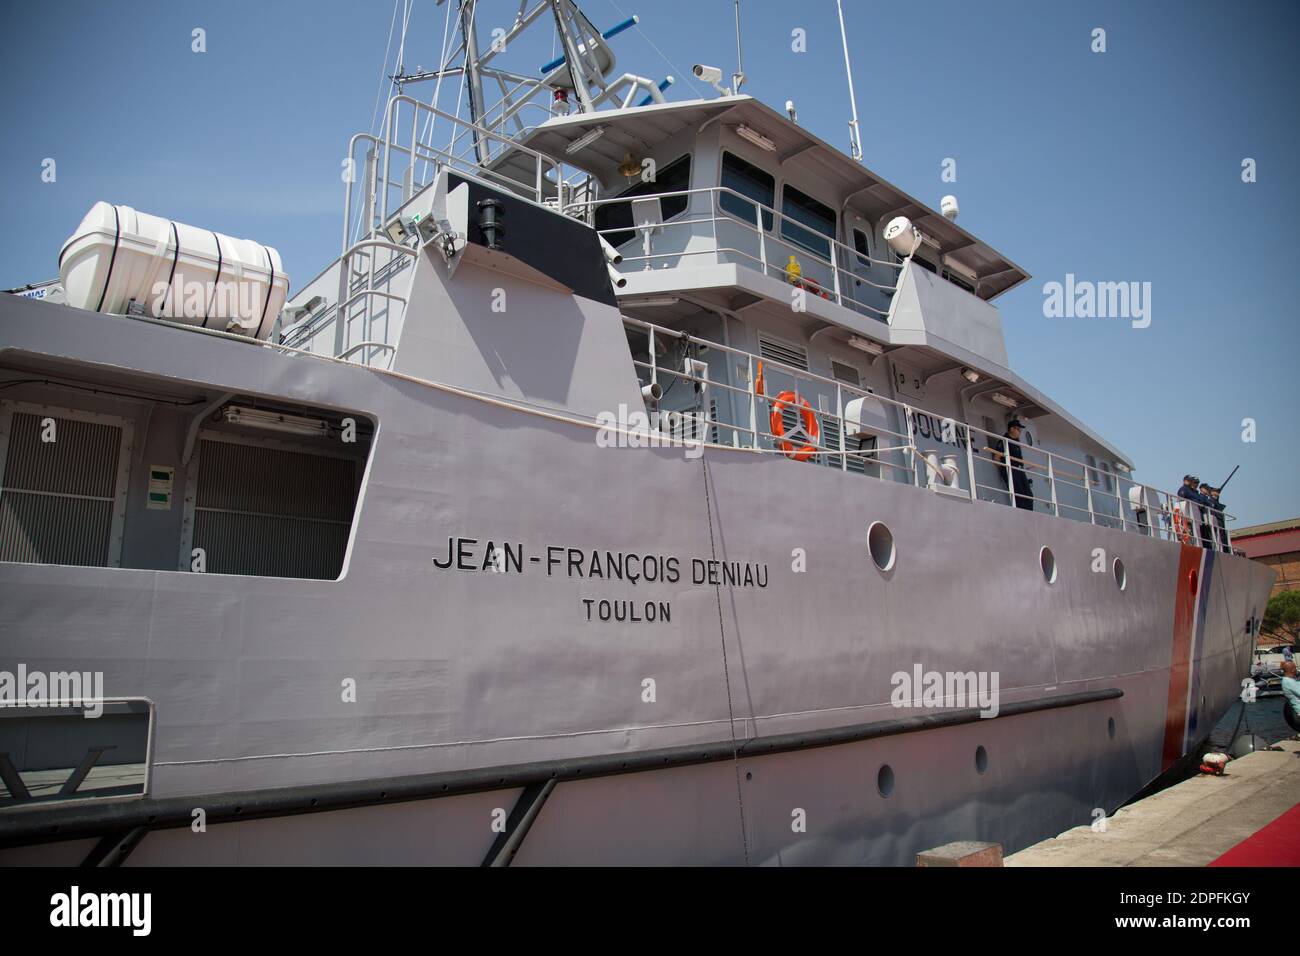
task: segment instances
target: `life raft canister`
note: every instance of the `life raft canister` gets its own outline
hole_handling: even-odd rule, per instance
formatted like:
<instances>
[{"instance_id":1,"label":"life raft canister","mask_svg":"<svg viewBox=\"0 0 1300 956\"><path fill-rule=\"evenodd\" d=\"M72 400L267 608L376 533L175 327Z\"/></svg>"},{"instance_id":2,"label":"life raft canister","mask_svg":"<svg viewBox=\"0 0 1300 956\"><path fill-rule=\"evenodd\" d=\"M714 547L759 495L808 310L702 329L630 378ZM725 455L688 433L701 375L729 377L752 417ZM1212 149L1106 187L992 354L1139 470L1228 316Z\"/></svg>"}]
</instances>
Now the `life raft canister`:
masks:
<instances>
[{"instance_id":1,"label":"life raft canister","mask_svg":"<svg viewBox=\"0 0 1300 956\"><path fill-rule=\"evenodd\" d=\"M770 420L770 430L776 441L776 446L784 455L798 461L806 461L818 452L819 425L815 413L807 400L790 391L782 391L772 402L772 410ZM808 439L801 444L786 438L785 425L782 413L786 406L794 407L798 411L801 421L803 437Z\"/></svg>"}]
</instances>

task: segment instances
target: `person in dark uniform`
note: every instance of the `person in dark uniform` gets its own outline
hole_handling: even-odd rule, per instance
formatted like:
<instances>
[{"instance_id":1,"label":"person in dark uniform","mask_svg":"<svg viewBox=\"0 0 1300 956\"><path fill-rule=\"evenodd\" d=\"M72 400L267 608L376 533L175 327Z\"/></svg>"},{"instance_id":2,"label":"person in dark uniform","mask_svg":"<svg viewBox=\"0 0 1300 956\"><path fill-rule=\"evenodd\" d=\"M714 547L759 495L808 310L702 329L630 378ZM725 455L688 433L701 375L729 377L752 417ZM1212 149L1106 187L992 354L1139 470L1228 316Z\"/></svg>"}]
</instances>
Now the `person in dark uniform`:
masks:
<instances>
[{"instance_id":1,"label":"person in dark uniform","mask_svg":"<svg viewBox=\"0 0 1300 956\"><path fill-rule=\"evenodd\" d=\"M1003 438L995 441L995 447L988 449L1000 466L998 472L1004 485L1007 483L1007 459L1010 458L1012 484L1014 489L1014 502L1016 507L1026 510L1034 510L1032 480L1024 470L1030 465L1023 459L1023 452L1019 442L1025 426L1017 419L1012 419L1008 424Z\"/></svg>"},{"instance_id":2,"label":"person in dark uniform","mask_svg":"<svg viewBox=\"0 0 1300 956\"><path fill-rule=\"evenodd\" d=\"M1186 500L1197 507L1190 510L1188 516L1189 523L1199 516L1203 517L1206 513L1208 498L1203 497L1197 489L1198 477L1191 475L1185 475L1183 485L1177 490L1177 496ZM1209 548L1208 533L1208 524L1201 523L1200 532L1200 542L1202 547Z\"/></svg>"},{"instance_id":3,"label":"person in dark uniform","mask_svg":"<svg viewBox=\"0 0 1300 956\"><path fill-rule=\"evenodd\" d=\"M1211 503L1211 519L1217 530L1221 550L1226 553L1231 553L1231 548L1226 530L1225 506L1220 500L1221 489L1210 487L1208 493Z\"/></svg>"},{"instance_id":4,"label":"person in dark uniform","mask_svg":"<svg viewBox=\"0 0 1300 956\"><path fill-rule=\"evenodd\" d=\"M1214 502L1210 494L1210 486L1206 483L1200 483L1198 490L1202 505L1200 531L1203 547L1211 550L1215 550L1214 533L1211 527L1211 523L1214 510Z\"/></svg>"}]
</instances>

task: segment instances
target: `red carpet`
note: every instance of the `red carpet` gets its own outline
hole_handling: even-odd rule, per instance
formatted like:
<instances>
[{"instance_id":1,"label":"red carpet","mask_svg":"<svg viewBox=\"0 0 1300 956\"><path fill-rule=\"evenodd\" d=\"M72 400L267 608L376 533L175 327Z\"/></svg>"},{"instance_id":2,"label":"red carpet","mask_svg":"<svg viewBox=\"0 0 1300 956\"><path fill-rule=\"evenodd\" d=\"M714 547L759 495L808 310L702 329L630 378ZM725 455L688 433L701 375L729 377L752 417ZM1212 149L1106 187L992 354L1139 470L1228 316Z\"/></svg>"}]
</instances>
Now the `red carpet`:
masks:
<instances>
[{"instance_id":1,"label":"red carpet","mask_svg":"<svg viewBox=\"0 0 1300 956\"><path fill-rule=\"evenodd\" d=\"M1209 864L1209 866L1240 867L1300 867L1300 803L1292 808Z\"/></svg>"}]
</instances>

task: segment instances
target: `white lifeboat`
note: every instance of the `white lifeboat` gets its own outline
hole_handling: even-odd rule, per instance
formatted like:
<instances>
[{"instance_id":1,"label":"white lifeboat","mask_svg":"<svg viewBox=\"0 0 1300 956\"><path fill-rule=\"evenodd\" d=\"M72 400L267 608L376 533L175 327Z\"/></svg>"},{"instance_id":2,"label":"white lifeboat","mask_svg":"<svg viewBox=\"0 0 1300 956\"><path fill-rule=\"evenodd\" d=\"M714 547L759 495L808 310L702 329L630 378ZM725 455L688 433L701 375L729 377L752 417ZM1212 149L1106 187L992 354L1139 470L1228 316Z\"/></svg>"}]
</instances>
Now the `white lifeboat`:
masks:
<instances>
[{"instance_id":1,"label":"white lifeboat","mask_svg":"<svg viewBox=\"0 0 1300 956\"><path fill-rule=\"evenodd\" d=\"M105 313L142 315L265 339L286 300L289 284L277 250L251 240L239 239L100 201L94 205L62 249L59 262L60 279L70 306Z\"/></svg>"}]
</instances>

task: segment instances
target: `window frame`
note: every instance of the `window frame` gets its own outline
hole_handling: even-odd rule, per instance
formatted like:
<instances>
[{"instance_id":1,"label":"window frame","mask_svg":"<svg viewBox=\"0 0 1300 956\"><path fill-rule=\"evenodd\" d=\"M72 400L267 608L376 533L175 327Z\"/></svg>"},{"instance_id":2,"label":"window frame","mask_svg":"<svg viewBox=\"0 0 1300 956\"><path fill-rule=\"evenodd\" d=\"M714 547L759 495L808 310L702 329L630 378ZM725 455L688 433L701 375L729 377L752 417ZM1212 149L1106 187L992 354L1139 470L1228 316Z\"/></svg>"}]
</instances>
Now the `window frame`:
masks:
<instances>
[{"instance_id":1,"label":"window frame","mask_svg":"<svg viewBox=\"0 0 1300 956\"><path fill-rule=\"evenodd\" d=\"M613 224L602 225L597 221L603 212L608 216L615 209L625 210L630 224L632 220L631 200L661 196L665 193L690 191L693 166L693 153L688 151L657 169L655 180L639 182L610 197L596 206L592 224L599 234L604 229L618 230L602 236L613 248L619 248L637 238L638 230L633 224L623 227ZM648 191L637 193L642 187L660 184L662 176L684 162L686 167L686 180L684 189L670 188L658 192ZM682 208L670 215L664 209L663 223L669 223L689 211L691 197L687 196L670 197L670 201L682 203ZM625 231L627 238L618 238ZM661 198L661 211L664 202Z\"/></svg>"},{"instance_id":2,"label":"window frame","mask_svg":"<svg viewBox=\"0 0 1300 956\"><path fill-rule=\"evenodd\" d=\"M834 262L833 258L838 235L839 215L833 207L788 181L783 181L781 187L781 228L779 232L780 240L803 249L827 262ZM830 231L826 233L819 232L811 226L801 221L786 211L789 190L793 190L811 203L815 203L830 213ZM826 242L825 252L798 237L797 233L793 235L787 230L795 230L819 237Z\"/></svg>"},{"instance_id":3,"label":"window frame","mask_svg":"<svg viewBox=\"0 0 1300 956\"><path fill-rule=\"evenodd\" d=\"M757 225L754 215L742 216L737 210L724 208L724 201L748 204L751 214L753 209L765 206L761 213L764 233L772 233L775 223L775 214L767 210L775 210L778 193L778 181L775 175L729 149L723 148L720 152L718 183L720 190L731 190L731 192L718 192L718 210L734 219L756 229ZM726 184L723 179L726 169L728 157L756 171L771 180L771 200L763 204L757 197L749 197L733 187Z\"/></svg>"}]
</instances>

